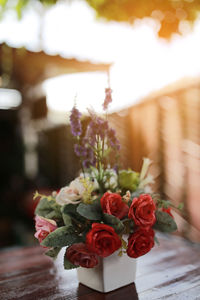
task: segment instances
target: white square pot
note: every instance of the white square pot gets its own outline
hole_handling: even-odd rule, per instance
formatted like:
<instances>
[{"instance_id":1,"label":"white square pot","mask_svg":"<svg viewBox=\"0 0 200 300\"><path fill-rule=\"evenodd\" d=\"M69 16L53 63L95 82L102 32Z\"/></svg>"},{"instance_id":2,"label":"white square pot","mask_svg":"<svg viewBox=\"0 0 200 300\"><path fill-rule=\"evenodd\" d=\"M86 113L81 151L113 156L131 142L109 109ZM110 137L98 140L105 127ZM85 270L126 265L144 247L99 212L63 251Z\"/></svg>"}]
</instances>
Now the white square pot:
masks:
<instances>
[{"instance_id":1,"label":"white square pot","mask_svg":"<svg viewBox=\"0 0 200 300\"><path fill-rule=\"evenodd\" d=\"M123 254L122 257L118 256L118 250L113 254L105 258L100 259L99 265L93 268L88 268L90 269L79 267L77 270L78 278L79 282L95 290L106 293L107 292L112 291L121 287L129 284L135 282L136 270L136 259L128 257L126 254Z\"/></svg>"}]
</instances>

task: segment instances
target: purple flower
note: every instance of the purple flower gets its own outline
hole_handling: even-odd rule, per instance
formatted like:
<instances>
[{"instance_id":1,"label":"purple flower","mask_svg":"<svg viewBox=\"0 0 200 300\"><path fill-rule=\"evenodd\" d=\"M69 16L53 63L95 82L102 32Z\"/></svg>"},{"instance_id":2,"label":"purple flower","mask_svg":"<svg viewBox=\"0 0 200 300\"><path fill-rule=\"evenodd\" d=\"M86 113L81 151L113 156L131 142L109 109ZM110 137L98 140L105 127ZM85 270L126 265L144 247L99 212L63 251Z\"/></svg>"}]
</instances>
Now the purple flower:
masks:
<instances>
[{"instance_id":1,"label":"purple flower","mask_svg":"<svg viewBox=\"0 0 200 300\"><path fill-rule=\"evenodd\" d=\"M89 141L91 145L95 145L94 144L96 140L96 136L100 136L102 140L104 139L107 133L108 127L108 122L105 120L99 117L95 117L97 118L93 118L89 124L88 127L87 131L86 136Z\"/></svg>"},{"instance_id":2,"label":"purple flower","mask_svg":"<svg viewBox=\"0 0 200 300\"><path fill-rule=\"evenodd\" d=\"M109 103L113 102L112 101L112 98L111 93L112 95L112 90L110 88L106 88L105 91L105 95L106 93L105 99L103 105L103 110L107 110L108 108Z\"/></svg>"},{"instance_id":3,"label":"purple flower","mask_svg":"<svg viewBox=\"0 0 200 300\"><path fill-rule=\"evenodd\" d=\"M78 109L74 106L71 112L70 118L71 132L73 136L80 136L82 132L82 128L80 119L81 115L81 114Z\"/></svg>"},{"instance_id":4,"label":"purple flower","mask_svg":"<svg viewBox=\"0 0 200 300\"><path fill-rule=\"evenodd\" d=\"M86 148L87 150L87 154L84 159L83 162L84 169L85 168L89 168L91 166L95 166L96 162L96 160L94 156L94 153L91 148Z\"/></svg>"},{"instance_id":5,"label":"purple flower","mask_svg":"<svg viewBox=\"0 0 200 300\"><path fill-rule=\"evenodd\" d=\"M96 161L93 150L90 147L88 140L85 138L84 137L81 144L75 144L74 146L74 150L77 156L82 158L83 167L85 168L89 168L91 165L95 167Z\"/></svg>"},{"instance_id":6,"label":"purple flower","mask_svg":"<svg viewBox=\"0 0 200 300\"><path fill-rule=\"evenodd\" d=\"M117 149L115 150L119 150L120 148L120 144L117 138L116 137L116 133L114 129L110 128L109 129L107 133L108 142L112 148Z\"/></svg>"},{"instance_id":7,"label":"purple flower","mask_svg":"<svg viewBox=\"0 0 200 300\"><path fill-rule=\"evenodd\" d=\"M74 151L78 157L86 157L87 155L87 148L84 147L84 146L77 144L75 144L74 147Z\"/></svg>"}]
</instances>

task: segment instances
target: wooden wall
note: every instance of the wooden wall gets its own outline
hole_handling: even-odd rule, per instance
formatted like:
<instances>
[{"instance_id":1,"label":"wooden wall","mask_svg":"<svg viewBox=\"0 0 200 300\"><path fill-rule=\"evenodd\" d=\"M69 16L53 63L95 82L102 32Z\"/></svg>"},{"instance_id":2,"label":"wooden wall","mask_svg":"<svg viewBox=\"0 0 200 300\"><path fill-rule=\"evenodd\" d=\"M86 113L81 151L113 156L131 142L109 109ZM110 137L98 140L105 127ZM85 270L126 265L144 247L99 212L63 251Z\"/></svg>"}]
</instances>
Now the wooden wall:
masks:
<instances>
[{"instance_id":1,"label":"wooden wall","mask_svg":"<svg viewBox=\"0 0 200 300\"><path fill-rule=\"evenodd\" d=\"M186 236L195 241L200 241L200 84L196 83L184 88L174 89L173 91L161 93L144 101L121 114L121 120L119 115L115 114L115 121L113 123L118 131L118 135L122 144L122 157L134 170L139 171L141 167L143 157L148 157L153 160L150 172L154 175L155 179L154 190L159 192L165 199L169 199L176 205L183 201L185 208L182 217L175 213L181 232Z\"/></svg>"}]
</instances>

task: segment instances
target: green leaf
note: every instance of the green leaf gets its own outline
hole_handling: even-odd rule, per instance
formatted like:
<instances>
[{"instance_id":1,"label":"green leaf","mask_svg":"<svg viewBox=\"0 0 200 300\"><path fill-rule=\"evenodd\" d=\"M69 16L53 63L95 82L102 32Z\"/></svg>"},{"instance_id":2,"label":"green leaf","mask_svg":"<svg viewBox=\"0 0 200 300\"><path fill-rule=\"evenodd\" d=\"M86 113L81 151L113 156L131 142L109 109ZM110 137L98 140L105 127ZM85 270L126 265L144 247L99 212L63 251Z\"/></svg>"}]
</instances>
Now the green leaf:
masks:
<instances>
[{"instance_id":1,"label":"green leaf","mask_svg":"<svg viewBox=\"0 0 200 300\"><path fill-rule=\"evenodd\" d=\"M177 208L180 210L182 210L184 206L184 204L182 203L180 203Z\"/></svg>"},{"instance_id":2,"label":"green leaf","mask_svg":"<svg viewBox=\"0 0 200 300\"><path fill-rule=\"evenodd\" d=\"M36 208L35 213L35 214L43 217L47 217L45 216L50 213L52 210L50 203L51 202L46 199L48 198L42 198L39 202Z\"/></svg>"},{"instance_id":3,"label":"green leaf","mask_svg":"<svg viewBox=\"0 0 200 300\"><path fill-rule=\"evenodd\" d=\"M21 19L22 15L22 11L24 7L25 7L28 2L28 0L18 0L18 1L15 8L19 19Z\"/></svg>"},{"instance_id":4,"label":"green leaf","mask_svg":"<svg viewBox=\"0 0 200 300\"><path fill-rule=\"evenodd\" d=\"M45 216L47 217L45 218L52 219L56 219L56 220L61 218L61 213L59 211L53 210Z\"/></svg>"},{"instance_id":5,"label":"green leaf","mask_svg":"<svg viewBox=\"0 0 200 300\"><path fill-rule=\"evenodd\" d=\"M53 200L49 200L46 198L42 198L39 202L36 208L35 213L35 214L46 218L53 219L58 219L62 218L61 212L60 210L60 206Z\"/></svg>"},{"instance_id":6,"label":"green leaf","mask_svg":"<svg viewBox=\"0 0 200 300\"><path fill-rule=\"evenodd\" d=\"M79 267L75 265L70 262L66 257L66 255L64 255L64 269L70 270L71 269L77 268Z\"/></svg>"},{"instance_id":7,"label":"green leaf","mask_svg":"<svg viewBox=\"0 0 200 300\"><path fill-rule=\"evenodd\" d=\"M9 0L0 0L0 4L3 8L5 6L8 1Z\"/></svg>"},{"instance_id":8,"label":"green leaf","mask_svg":"<svg viewBox=\"0 0 200 300\"><path fill-rule=\"evenodd\" d=\"M57 228L55 231L51 232L42 242L41 245L48 247L61 247L68 246L74 243L80 242L82 239L82 238L78 236L78 235L74 230L72 226L65 226Z\"/></svg>"},{"instance_id":9,"label":"green leaf","mask_svg":"<svg viewBox=\"0 0 200 300\"><path fill-rule=\"evenodd\" d=\"M54 247L56 248L52 248L45 252L45 256L46 255L54 259L56 259L59 252L60 252L61 248L62 247Z\"/></svg>"},{"instance_id":10,"label":"green leaf","mask_svg":"<svg viewBox=\"0 0 200 300\"><path fill-rule=\"evenodd\" d=\"M97 202L93 202L95 203L89 204L80 203L78 207L77 208L77 212L82 216L89 220L100 220L102 219L102 215L101 211L98 206Z\"/></svg>"},{"instance_id":11,"label":"green leaf","mask_svg":"<svg viewBox=\"0 0 200 300\"><path fill-rule=\"evenodd\" d=\"M171 204L172 203L168 200L162 200L162 207L166 209L168 209L168 208Z\"/></svg>"},{"instance_id":12,"label":"green leaf","mask_svg":"<svg viewBox=\"0 0 200 300\"><path fill-rule=\"evenodd\" d=\"M117 234L119 234L123 232L125 227L123 223L116 217L112 215L105 213L103 215L103 219L105 223L106 224L111 226L112 227L113 227Z\"/></svg>"},{"instance_id":13,"label":"green leaf","mask_svg":"<svg viewBox=\"0 0 200 300\"><path fill-rule=\"evenodd\" d=\"M66 213L62 213L63 220L65 225L68 226L72 225L71 217L67 214Z\"/></svg>"},{"instance_id":14,"label":"green leaf","mask_svg":"<svg viewBox=\"0 0 200 300\"><path fill-rule=\"evenodd\" d=\"M62 216L64 215L68 215L71 219L76 219L74 220L78 221L82 223L85 223L85 219L84 219L80 216L81 215L77 213L77 205L71 204L67 204L65 205L61 208ZM67 222L67 218L66 216L66 220ZM68 225L67 223L66 225Z\"/></svg>"},{"instance_id":15,"label":"green leaf","mask_svg":"<svg viewBox=\"0 0 200 300\"><path fill-rule=\"evenodd\" d=\"M169 233L177 230L177 226L174 220L168 213L161 211L156 211L156 223L154 225L154 229L156 229L163 232L167 232Z\"/></svg>"}]
</instances>

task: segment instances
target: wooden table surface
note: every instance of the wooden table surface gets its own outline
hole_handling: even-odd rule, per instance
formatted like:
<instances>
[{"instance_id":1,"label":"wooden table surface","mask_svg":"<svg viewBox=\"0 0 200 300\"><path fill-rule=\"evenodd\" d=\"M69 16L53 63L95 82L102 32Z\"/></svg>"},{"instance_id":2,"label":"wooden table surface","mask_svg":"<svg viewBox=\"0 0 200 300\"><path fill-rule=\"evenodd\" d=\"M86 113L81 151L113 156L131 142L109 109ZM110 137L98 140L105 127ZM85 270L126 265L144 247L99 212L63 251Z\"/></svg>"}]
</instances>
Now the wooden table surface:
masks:
<instances>
[{"instance_id":1,"label":"wooden table surface","mask_svg":"<svg viewBox=\"0 0 200 300\"><path fill-rule=\"evenodd\" d=\"M138 259L137 274L136 282L127 286L112 292L105 294L100 293L90 289L78 283L76 274L76 270L64 271L62 264L62 258L58 258L54 264L50 258L42 254L43 250L39 247L25 248L3 251L0 252L0 299L6 300L11 299L28 299L38 299L53 300L57 299L78 300L133 300L138 299L142 300L165 299L186 300L200 299L200 245L192 244L178 237L170 237L160 236L160 246L156 245L150 253Z\"/></svg>"}]
</instances>

